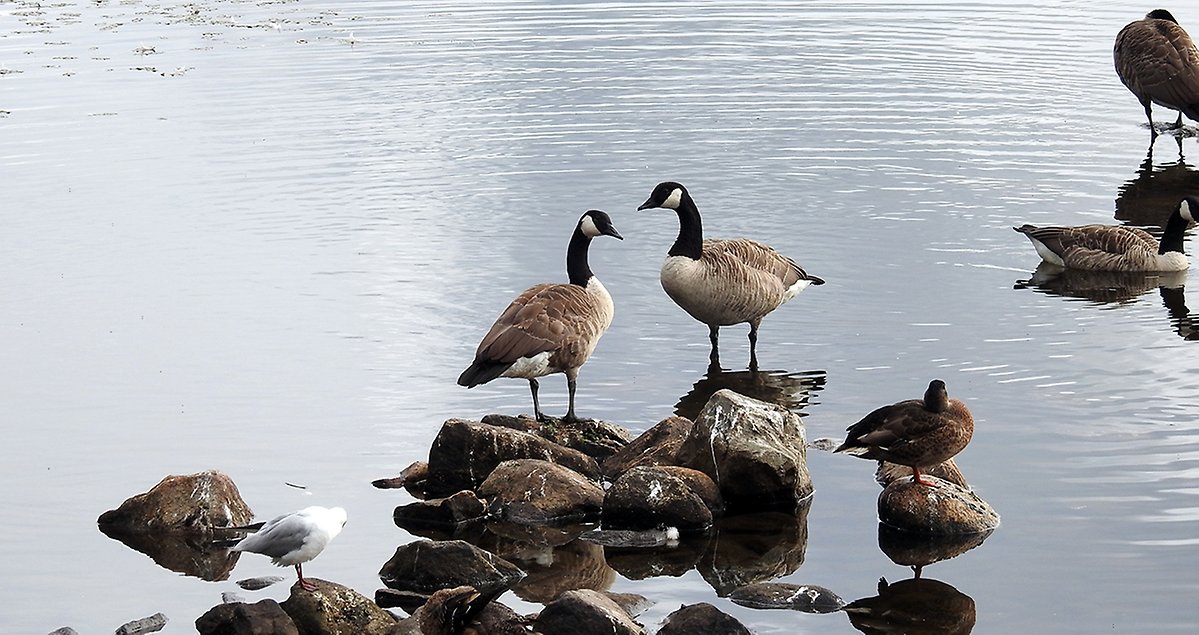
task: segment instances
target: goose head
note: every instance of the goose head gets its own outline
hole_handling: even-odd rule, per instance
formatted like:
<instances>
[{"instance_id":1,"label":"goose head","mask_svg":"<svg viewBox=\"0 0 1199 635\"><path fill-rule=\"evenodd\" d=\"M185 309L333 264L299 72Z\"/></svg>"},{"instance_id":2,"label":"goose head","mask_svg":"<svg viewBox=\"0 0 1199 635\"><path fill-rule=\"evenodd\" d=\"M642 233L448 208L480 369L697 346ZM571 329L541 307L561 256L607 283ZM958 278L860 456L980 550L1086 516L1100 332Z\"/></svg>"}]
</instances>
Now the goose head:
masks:
<instances>
[{"instance_id":1,"label":"goose head","mask_svg":"<svg viewBox=\"0 0 1199 635\"><path fill-rule=\"evenodd\" d=\"M589 238L593 238L603 235L609 236L623 240L623 238L618 232L614 226L608 214L599 210L590 210L583 214L578 223L578 230Z\"/></svg>"},{"instance_id":2,"label":"goose head","mask_svg":"<svg viewBox=\"0 0 1199 635\"><path fill-rule=\"evenodd\" d=\"M1158 19L1167 20L1176 24L1178 23L1174 16L1166 9L1156 9L1151 11L1146 15L1146 19Z\"/></svg>"},{"instance_id":3,"label":"goose head","mask_svg":"<svg viewBox=\"0 0 1199 635\"><path fill-rule=\"evenodd\" d=\"M672 181L668 181L657 184L650 196L643 204L638 207L638 211L653 208L662 208L678 210L681 203L686 195L686 190L681 184Z\"/></svg>"},{"instance_id":4,"label":"goose head","mask_svg":"<svg viewBox=\"0 0 1199 635\"><path fill-rule=\"evenodd\" d=\"M1199 216L1199 197L1191 196L1185 196L1182 200L1179 207L1179 215L1189 223L1196 223Z\"/></svg>"}]
</instances>

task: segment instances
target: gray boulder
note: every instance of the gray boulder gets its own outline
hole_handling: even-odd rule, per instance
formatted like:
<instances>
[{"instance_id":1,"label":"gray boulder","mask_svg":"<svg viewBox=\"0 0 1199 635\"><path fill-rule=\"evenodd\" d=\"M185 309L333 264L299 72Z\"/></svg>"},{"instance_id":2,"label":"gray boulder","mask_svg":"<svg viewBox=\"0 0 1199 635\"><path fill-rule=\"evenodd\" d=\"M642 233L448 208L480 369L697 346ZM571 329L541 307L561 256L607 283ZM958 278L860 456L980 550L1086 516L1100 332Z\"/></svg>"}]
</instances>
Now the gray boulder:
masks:
<instances>
[{"instance_id":1,"label":"gray boulder","mask_svg":"<svg viewBox=\"0 0 1199 635\"><path fill-rule=\"evenodd\" d=\"M694 635L700 633L707 635L752 635L750 631L735 618L721 611L709 603L699 603L691 605L684 605L666 617L656 635Z\"/></svg>"}]
</instances>

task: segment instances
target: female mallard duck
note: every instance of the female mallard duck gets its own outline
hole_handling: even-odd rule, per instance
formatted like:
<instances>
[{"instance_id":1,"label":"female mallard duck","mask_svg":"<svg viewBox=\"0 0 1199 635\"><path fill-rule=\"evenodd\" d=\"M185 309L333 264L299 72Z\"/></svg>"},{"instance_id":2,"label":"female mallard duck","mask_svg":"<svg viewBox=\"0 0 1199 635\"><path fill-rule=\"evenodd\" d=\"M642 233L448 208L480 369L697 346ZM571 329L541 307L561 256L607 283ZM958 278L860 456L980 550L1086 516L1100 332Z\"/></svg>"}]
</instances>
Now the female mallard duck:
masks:
<instances>
[{"instance_id":1,"label":"female mallard duck","mask_svg":"<svg viewBox=\"0 0 1199 635\"><path fill-rule=\"evenodd\" d=\"M848 428L847 440L834 451L850 454L867 459L885 461L911 467L914 481L923 485L934 485L920 478L920 468L928 469L949 459L966 447L973 434L973 418L965 404L948 396L945 383L941 380L932 380L922 398L903 401L876 409Z\"/></svg>"},{"instance_id":2,"label":"female mallard duck","mask_svg":"<svg viewBox=\"0 0 1199 635\"><path fill-rule=\"evenodd\" d=\"M1178 208L1169 217L1160 241L1144 230L1130 227L1094 224L1070 227L1051 226L1039 227L1027 224L1013 229L1027 236L1043 260L1061 267L1097 271L1181 271L1188 268L1188 261L1182 249L1185 231L1199 212L1199 198L1188 196L1183 198Z\"/></svg>"},{"instance_id":3,"label":"female mallard duck","mask_svg":"<svg viewBox=\"0 0 1199 635\"><path fill-rule=\"evenodd\" d=\"M756 347L757 331L762 318L795 296L807 286L824 284L824 280L806 273L796 262L764 244L748 239L704 239L700 214L687 189L677 182L664 182L657 185L649 197L638 209L663 208L675 210L680 221L680 231L661 268L660 281L668 296L691 316L709 327L712 364L718 364L718 327L744 323L750 324L749 339L751 349L750 368L757 369Z\"/></svg>"},{"instance_id":4,"label":"female mallard duck","mask_svg":"<svg viewBox=\"0 0 1199 635\"><path fill-rule=\"evenodd\" d=\"M529 288L517 297L497 319L479 345L473 363L458 377L458 384L469 388L502 376L529 379L535 415L540 422L548 420L539 407L537 377L564 372L568 380L569 406L565 421L576 421L575 408L576 381L580 367L585 363L613 319L614 308L611 296L589 268L588 249L592 238L603 235L622 239L606 213L591 209L581 217L571 237L567 251L568 284L542 284Z\"/></svg>"},{"instance_id":5,"label":"female mallard duck","mask_svg":"<svg viewBox=\"0 0 1199 635\"><path fill-rule=\"evenodd\" d=\"M1173 128L1181 127L1183 114L1199 122L1199 53L1190 37L1168 10L1158 9L1147 14L1145 18L1128 24L1117 34L1113 51L1115 69L1122 82L1139 100L1144 109L1152 135L1156 137L1151 110L1152 104L1179 111L1178 119Z\"/></svg>"}]
</instances>

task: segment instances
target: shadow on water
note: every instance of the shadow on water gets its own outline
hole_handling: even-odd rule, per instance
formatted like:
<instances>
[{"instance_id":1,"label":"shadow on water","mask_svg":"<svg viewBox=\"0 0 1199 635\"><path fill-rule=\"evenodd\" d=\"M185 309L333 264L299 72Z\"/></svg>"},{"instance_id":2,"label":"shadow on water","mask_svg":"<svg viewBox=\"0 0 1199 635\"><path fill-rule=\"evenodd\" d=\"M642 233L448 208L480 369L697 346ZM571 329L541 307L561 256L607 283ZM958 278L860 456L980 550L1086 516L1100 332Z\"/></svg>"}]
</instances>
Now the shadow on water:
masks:
<instances>
[{"instance_id":1,"label":"shadow on water","mask_svg":"<svg viewBox=\"0 0 1199 635\"><path fill-rule=\"evenodd\" d=\"M1176 161L1155 165L1152 145L1134 177L1120 186L1115 201L1115 219L1132 225L1163 227L1184 196L1199 193L1199 170L1186 162L1180 147Z\"/></svg>"},{"instance_id":2,"label":"shadow on water","mask_svg":"<svg viewBox=\"0 0 1199 635\"><path fill-rule=\"evenodd\" d=\"M726 388L738 393L758 400L783 406L800 414L811 402L816 392L822 390L827 380L827 373L822 370L792 372L780 370L753 370L728 371L710 365L705 375L693 384L692 389L680 398L675 407L675 414L693 420L715 392Z\"/></svg>"},{"instance_id":3,"label":"shadow on water","mask_svg":"<svg viewBox=\"0 0 1199 635\"><path fill-rule=\"evenodd\" d=\"M964 635L972 632L976 621L976 607L973 599L947 583L931 579L917 577L889 584L884 577L879 580L877 595L849 602L844 608L852 626L863 633L874 635L895 634L918 635Z\"/></svg>"}]
</instances>

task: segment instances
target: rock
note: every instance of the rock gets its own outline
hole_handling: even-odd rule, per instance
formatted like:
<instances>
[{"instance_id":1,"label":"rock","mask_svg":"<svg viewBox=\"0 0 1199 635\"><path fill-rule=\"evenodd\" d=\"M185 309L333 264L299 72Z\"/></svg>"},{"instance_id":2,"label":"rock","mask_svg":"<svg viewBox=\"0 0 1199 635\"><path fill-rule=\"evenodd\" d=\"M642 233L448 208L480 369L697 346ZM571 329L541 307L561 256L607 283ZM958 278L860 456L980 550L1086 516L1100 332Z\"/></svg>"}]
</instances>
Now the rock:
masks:
<instances>
[{"instance_id":1,"label":"rock","mask_svg":"<svg viewBox=\"0 0 1199 635\"><path fill-rule=\"evenodd\" d=\"M77 631L70 627L61 627L49 633L48 635L78 635Z\"/></svg>"},{"instance_id":2,"label":"rock","mask_svg":"<svg viewBox=\"0 0 1199 635\"><path fill-rule=\"evenodd\" d=\"M394 489L398 488L415 489L419 492L424 482L428 477L429 469L428 462L416 461L402 471L399 476L372 481L372 485L381 489Z\"/></svg>"},{"instance_id":3,"label":"rock","mask_svg":"<svg viewBox=\"0 0 1199 635\"><path fill-rule=\"evenodd\" d=\"M605 595L619 606L629 615L634 618L650 608L656 603L642 595L630 593L620 593L608 591L602 591Z\"/></svg>"},{"instance_id":4,"label":"rock","mask_svg":"<svg viewBox=\"0 0 1199 635\"><path fill-rule=\"evenodd\" d=\"M967 481L952 457L944 462L930 468L921 470L922 476L927 475L936 477L956 484L965 489L970 489ZM875 476L877 482L884 488L893 482L904 478L911 479L913 473L910 467L884 461L879 461Z\"/></svg>"},{"instance_id":5,"label":"rock","mask_svg":"<svg viewBox=\"0 0 1199 635\"><path fill-rule=\"evenodd\" d=\"M759 609L787 609L810 613L831 613L839 610L846 604L841 598L826 588L813 585L799 585L773 582L750 584L735 590L729 595L729 599L739 605Z\"/></svg>"},{"instance_id":6,"label":"rock","mask_svg":"<svg viewBox=\"0 0 1199 635\"><path fill-rule=\"evenodd\" d=\"M902 479L893 482L884 489L878 500L878 510L880 521L892 527L908 532L941 535L968 534L990 531L999 525L999 517L992 507L971 491L960 486L934 477L926 479L935 485L928 486Z\"/></svg>"},{"instance_id":7,"label":"rock","mask_svg":"<svg viewBox=\"0 0 1199 635\"><path fill-rule=\"evenodd\" d=\"M864 633L903 633L911 635L969 635L973 630L976 620L976 608L973 600L950 585L939 581L925 578L915 578L890 584L884 579L880 579L877 596L852 601L843 608L853 626Z\"/></svg>"},{"instance_id":8,"label":"rock","mask_svg":"<svg viewBox=\"0 0 1199 635\"><path fill-rule=\"evenodd\" d=\"M678 451L678 463L705 473L715 482L731 512L789 511L811 496L814 490L806 464L806 443L804 427L799 416L783 407L755 400L725 389L716 392L697 417L693 428Z\"/></svg>"},{"instance_id":9,"label":"rock","mask_svg":"<svg viewBox=\"0 0 1199 635\"><path fill-rule=\"evenodd\" d=\"M572 470L546 461L530 459L501 462L479 487L479 494L488 499L505 521L528 524L557 524L598 519L604 500L604 492L598 485Z\"/></svg>"},{"instance_id":10,"label":"rock","mask_svg":"<svg viewBox=\"0 0 1199 635\"><path fill-rule=\"evenodd\" d=\"M379 574L385 585L396 590L430 594L441 589L467 585L474 587L482 593L494 596L510 588L525 576L523 571L508 561L463 541L439 541L419 540L397 548L392 558L384 564Z\"/></svg>"},{"instance_id":11,"label":"rock","mask_svg":"<svg viewBox=\"0 0 1199 635\"><path fill-rule=\"evenodd\" d=\"M246 603L245 597L240 594L233 592L222 592L221 599L222 604Z\"/></svg>"},{"instance_id":12,"label":"rock","mask_svg":"<svg viewBox=\"0 0 1199 635\"><path fill-rule=\"evenodd\" d=\"M643 635L645 630L614 601L602 593L592 590L572 590L564 593L544 608L533 623L534 631L543 635Z\"/></svg>"},{"instance_id":13,"label":"rock","mask_svg":"<svg viewBox=\"0 0 1199 635\"><path fill-rule=\"evenodd\" d=\"M671 527L666 529L636 530L608 530L602 529L589 531L579 536L582 540L592 542L598 545L633 549L658 547L678 544L679 534L676 528Z\"/></svg>"},{"instance_id":14,"label":"rock","mask_svg":"<svg viewBox=\"0 0 1199 635\"><path fill-rule=\"evenodd\" d=\"M227 603L215 606L195 621L195 626L200 635L299 635L299 631L293 621L276 601L271 599L265 599L253 604L237 603Z\"/></svg>"},{"instance_id":15,"label":"rock","mask_svg":"<svg viewBox=\"0 0 1199 635\"><path fill-rule=\"evenodd\" d=\"M699 603L691 605L684 605L666 617L656 635L694 635L700 633L707 635L752 635L750 631L735 618L721 611L709 603Z\"/></svg>"},{"instance_id":16,"label":"rock","mask_svg":"<svg viewBox=\"0 0 1199 635\"><path fill-rule=\"evenodd\" d=\"M707 551L697 566L698 571L720 596L724 596L736 589L754 583L770 581L790 575L801 568L805 557L807 541L807 515L812 502L806 500L796 513L768 512L727 517L717 522Z\"/></svg>"},{"instance_id":17,"label":"rock","mask_svg":"<svg viewBox=\"0 0 1199 635\"><path fill-rule=\"evenodd\" d=\"M436 528L451 530L468 523L480 521L492 516L487 503L480 499L472 490L464 490L447 497L415 502L397 507L392 515L396 526L409 530Z\"/></svg>"},{"instance_id":18,"label":"rock","mask_svg":"<svg viewBox=\"0 0 1199 635\"><path fill-rule=\"evenodd\" d=\"M278 583L284 581L285 578L281 576L259 576L261 577L249 578L236 581L236 584L243 589L253 591L262 589Z\"/></svg>"},{"instance_id":19,"label":"rock","mask_svg":"<svg viewBox=\"0 0 1199 635\"><path fill-rule=\"evenodd\" d=\"M966 534L955 534L941 535L906 532L879 522L878 539L880 550L895 563L904 566L908 566L918 571L924 566L955 557L982 544L992 532L988 531Z\"/></svg>"},{"instance_id":20,"label":"rock","mask_svg":"<svg viewBox=\"0 0 1199 635\"><path fill-rule=\"evenodd\" d=\"M515 417L508 415L492 414L484 417L482 423L515 429L535 434L559 445L580 451L598 461L602 461L629 443L632 436L626 428L609 422L590 419L583 419L573 422L567 422L560 419L553 419L548 423L539 422L526 415Z\"/></svg>"},{"instance_id":21,"label":"rock","mask_svg":"<svg viewBox=\"0 0 1199 635\"><path fill-rule=\"evenodd\" d=\"M631 469L620 476L607 492L603 503L602 524L606 529L625 529L642 530L675 527L683 534L702 533L712 526L714 516L704 500L691 489L688 482L661 467L642 466Z\"/></svg>"},{"instance_id":22,"label":"rock","mask_svg":"<svg viewBox=\"0 0 1199 635\"><path fill-rule=\"evenodd\" d=\"M233 481L225 474L213 470L195 474L167 476L149 491L129 498L116 509L104 512L98 519L106 534L110 532L122 534L137 533L182 532L210 535L214 529L247 524L253 519L253 513L242 499Z\"/></svg>"},{"instance_id":23,"label":"rock","mask_svg":"<svg viewBox=\"0 0 1199 635\"><path fill-rule=\"evenodd\" d=\"M477 488L501 462L517 459L541 459L571 469L592 480L599 480L599 470L595 460L578 451L561 446L533 434L507 428L457 419L446 420L430 448L429 461L429 473L425 488L430 496L446 496L461 490Z\"/></svg>"},{"instance_id":24,"label":"rock","mask_svg":"<svg viewBox=\"0 0 1199 635\"><path fill-rule=\"evenodd\" d=\"M660 422L604 460L601 465L601 470L606 478L613 480L631 468L639 466L678 465L677 453L682 442L689 434L693 426L692 421L682 417L672 416Z\"/></svg>"},{"instance_id":25,"label":"rock","mask_svg":"<svg viewBox=\"0 0 1199 635\"><path fill-rule=\"evenodd\" d=\"M208 581L227 580L240 555L214 543L211 535L178 531L124 533L113 526L99 524L99 529L107 536L122 543L128 547L151 557L155 563L166 569Z\"/></svg>"},{"instance_id":26,"label":"rock","mask_svg":"<svg viewBox=\"0 0 1199 635\"><path fill-rule=\"evenodd\" d=\"M305 591L298 584L292 585L290 597L280 605L294 623L300 635L388 635L395 629L397 623L395 617L352 589L330 582L308 577L308 581L316 585L316 591Z\"/></svg>"},{"instance_id":27,"label":"rock","mask_svg":"<svg viewBox=\"0 0 1199 635\"><path fill-rule=\"evenodd\" d=\"M166 626L168 619L161 612L154 615L129 622L116 629L115 635L141 635L156 632L162 630Z\"/></svg>"},{"instance_id":28,"label":"rock","mask_svg":"<svg viewBox=\"0 0 1199 635\"><path fill-rule=\"evenodd\" d=\"M415 610L410 618L403 620L393 635L458 635L467 632L483 635L527 635L528 631L522 626L525 620L508 607L492 601L493 597L482 594L472 587L466 585L440 590L430 596L426 602Z\"/></svg>"},{"instance_id":29,"label":"rock","mask_svg":"<svg viewBox=\"0 0 1199 635\"><path fill-rule=\"evenodd\" d=\"M714 517L721 516L725 506L719 489L716 484L707 474L691 468L679 466L665 466L658 466L664 472L677 477L683 481L692 492L700 498L712 513Z\"/></svg>"}]
</instances>

